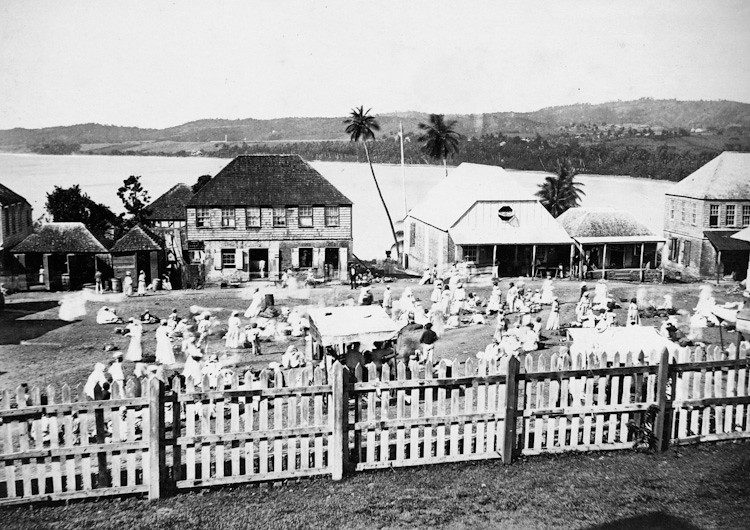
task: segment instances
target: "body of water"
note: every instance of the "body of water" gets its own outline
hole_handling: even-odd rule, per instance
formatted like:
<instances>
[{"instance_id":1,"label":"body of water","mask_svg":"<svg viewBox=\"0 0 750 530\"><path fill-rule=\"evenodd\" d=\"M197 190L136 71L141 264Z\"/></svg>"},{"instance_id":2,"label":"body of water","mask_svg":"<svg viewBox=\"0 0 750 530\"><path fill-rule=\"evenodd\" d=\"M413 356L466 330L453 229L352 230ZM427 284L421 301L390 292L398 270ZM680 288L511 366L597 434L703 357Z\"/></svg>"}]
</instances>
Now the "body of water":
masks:
<instances>
[{"instance_id":1,"label":"body of water","mask_svg":"<svg viewBox=\"0 0 750 530\"><path fill-rule=\"evenodd\" d=\"M105 204L118 213L124 209L115 191L129 175L141 175L143 184L154 199L180 181L191 185L203 174L215 175L230 160L215 158L202 158L76 155L68 156L0 153L0 182L26 198L33 205L35 218L42 214L47 194L56 185L65 187L77 184L96 201ZM318 171L354 202L354 250L359 257L364 259L383 257L392 240L386 216L381 205L367 164L344 162L311 162ZM577 178L586 185L583 206L610 206L628 211L658 234L662 234L664 213L664 194L674 184L669 182L619 176L581 175ZM400 166L375 164L375 170L384 196L395 221L404 216L404 199ZM443 166L406 166L406 194L409 206L414 206L434 184L444 177ZM511 171L509 185L528 189L530 196L547 174L541 172Z\"/></svg>"}]
</instances>

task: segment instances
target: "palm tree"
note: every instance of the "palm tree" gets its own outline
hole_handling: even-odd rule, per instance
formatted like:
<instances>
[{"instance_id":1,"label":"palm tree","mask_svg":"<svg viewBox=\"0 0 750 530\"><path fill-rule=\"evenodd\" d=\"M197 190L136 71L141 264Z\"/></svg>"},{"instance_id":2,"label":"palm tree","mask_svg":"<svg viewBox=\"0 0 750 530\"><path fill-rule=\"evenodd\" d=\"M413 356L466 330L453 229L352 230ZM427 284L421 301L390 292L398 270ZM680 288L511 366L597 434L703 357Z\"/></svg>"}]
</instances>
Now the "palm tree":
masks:
<instances>
[{"instance_id":1,"label":"palm tree","mask_svg":"<svg viewBox=\"0 0 750 530\"><path fill-rule=\"evenodd\" d=\"M399 249L399 243L391 216L381 191L379 184L375 175L367 144L367 140L374 140L374 132L381 129L375 117L369 114L371 109L364 111L363 106L351 109L349 117L343 121L347 126L345 131L350 137L350 141L355 142L362 142L373 179L381 201L389 222L393 237L397 254L400 254Z\"/></svg>"},{"instance_id":2,"label":"palm tree","mask_svg":"<svg viewBox=\"0 0 750 530\"><path fill-rule=\"evenodd\" d=\"M586 195L582 188L583 184L575 180L576 171L569 159L562 162L558 160L557 164L558 168L557 175L546 177L544 182L539 185L539 189L535 195L540 198L541 204L549 211L552 216L556 218L567 210L580 205L581 195Z\"/></svg>"},{"instance_id":3,"label":"palm tree","mask_svg":"<svg viewBox=\"0 0 750 530\"><path fill-rule=\"evenodd\" d=\"M443 114L430 114L429 119L429 123L419 123L418 128L426 132L417 139L423 143L422 149L425 154L434 159L442 159L447 177L447 159L458 153L460 134L453 130L456 120L445 123Z\"/></svg>"}]
</instances>

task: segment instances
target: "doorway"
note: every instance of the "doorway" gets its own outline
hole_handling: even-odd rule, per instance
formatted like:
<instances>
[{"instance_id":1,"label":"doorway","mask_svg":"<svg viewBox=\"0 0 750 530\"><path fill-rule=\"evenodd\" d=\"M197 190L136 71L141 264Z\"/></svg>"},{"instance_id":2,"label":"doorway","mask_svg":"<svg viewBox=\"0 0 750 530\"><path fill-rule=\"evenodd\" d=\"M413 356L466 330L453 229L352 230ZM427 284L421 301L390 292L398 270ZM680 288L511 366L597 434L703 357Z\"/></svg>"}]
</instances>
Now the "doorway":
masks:
<instances>
[{"instance_id":1,"label":"doorway","mask_svg":"<svg viewBox=\"0 0 750 530\"><path fill-rule=\"evenodd\" d=\"M248 262L248 270L250 278L268 278L268 269L269 265L268 260L268 249L249 249Z\"/></svg>"},{"instance_id":2,"label":"doorway","mask_svg":"<svg viewBox=\"0 0 750 530\"><path fill-rule=\"evenodd\" d=\"M328 277L332 277L337 275L339 268L339 248L326 248L324 258L324 265L325 275Z\"/></svg>"}]
</instances>

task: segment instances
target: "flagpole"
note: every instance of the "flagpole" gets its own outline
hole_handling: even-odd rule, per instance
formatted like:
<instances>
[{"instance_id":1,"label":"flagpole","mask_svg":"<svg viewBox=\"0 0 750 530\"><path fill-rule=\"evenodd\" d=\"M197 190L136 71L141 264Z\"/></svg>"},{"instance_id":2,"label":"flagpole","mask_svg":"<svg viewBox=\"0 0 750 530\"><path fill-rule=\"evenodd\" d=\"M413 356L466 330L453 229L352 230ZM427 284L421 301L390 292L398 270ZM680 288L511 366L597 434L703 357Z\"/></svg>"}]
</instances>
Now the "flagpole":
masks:
<instances>
[{"instance_id":1,"label":"flagpole","mask_svg":"<svg viewBox=\"0 0 750 530\"><path fill-rule=\"evenodd\" d=\"M400 122L399 125L400 149L401 160L402 178L402 188L404 203L404 219L408 212L407 199L405 181L405 171L404 148L404 138L402 122Z\"/></svg>"}]
</instances>

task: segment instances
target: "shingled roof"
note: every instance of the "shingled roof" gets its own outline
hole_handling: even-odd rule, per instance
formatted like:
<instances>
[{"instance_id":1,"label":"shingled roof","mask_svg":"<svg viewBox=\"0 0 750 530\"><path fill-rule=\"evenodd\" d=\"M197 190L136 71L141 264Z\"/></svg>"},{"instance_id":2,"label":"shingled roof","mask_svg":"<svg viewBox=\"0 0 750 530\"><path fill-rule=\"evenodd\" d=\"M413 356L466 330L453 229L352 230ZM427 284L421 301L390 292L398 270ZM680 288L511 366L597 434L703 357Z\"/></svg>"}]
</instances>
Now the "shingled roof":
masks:
<instances>
[{"instance_id":1,"label":"shingled roof","mask_svg":"<svg viewBox=\"0 0 750 530\"><path fill-rule=\"evenodd\" d=\"M556 219L571 237L582 243L611 242L650 242L664 240L638 221L628 212L607 207L580 207L569 209Z\"/></svg>"},{"instance_id":2,"label":"shingled roof","mask_svg":"<svg viewBox=\"0 0 750 530\"><path fill-rule=\"evenodd\" d=\"M697 170L675 185L667 194L677 196L713 200L750 200L750 153L724 152Z\"/></svg>"},{"instance_id":3,"label":"shingled roof","mask_svg":"<svg viewBox=\"0 0 750 530\"><path fill-rule=\"evenodd\" d=\"M0 206L7 206L21 202L29 204L27 200L7 187L0 183Z\"/></svg>"},{"instance_id":4,"label":"shingled roof","mask_svg":"<svg viewBox=\"0 0 750 530\"><path fill-rule=\"evenodd\" d=\"M140 251L158 251L163 250L163 245L157 235L140 225L136 225L120 238L115 243L110 250L111 253L126 253Z\"/></svg>"},{"instance_id":5,"label":"shingled roof","mask_svg":"<svg viewBox=\"0 0 750 530\"><path fill-rule=\"evenodd\" d=\"M198 191L188 203L188 206L262 206L307 204L314 205L352 205L351 201L298 155L242 155L234 159Z\"/></svg>"},{"instance_id":6,"label":"shingled roof","mask_svg":"<svg viewBox=\"0 0 750 530\"><path fill-rule=\"evenodd\" d=\"M178 183L162 195L156 199L147 207L146 214L146 218L153 221L164 220L186 220L186 205L193 196L193 192L191 187L183 183Z\"/></svg>"},{"instance_id":7,"label":"shingled roof","mask_svg":"<svg viewBox=\"0 0 750 530\"><path fill-rule=\"evenodd\" d=\"M103 244L80 222L53 222L42 225L38 232L31 234L12 249L12 253L103 253L109 253Z\"/></svg>"}]
</instances>

